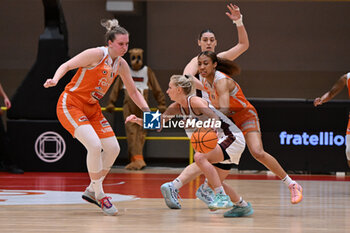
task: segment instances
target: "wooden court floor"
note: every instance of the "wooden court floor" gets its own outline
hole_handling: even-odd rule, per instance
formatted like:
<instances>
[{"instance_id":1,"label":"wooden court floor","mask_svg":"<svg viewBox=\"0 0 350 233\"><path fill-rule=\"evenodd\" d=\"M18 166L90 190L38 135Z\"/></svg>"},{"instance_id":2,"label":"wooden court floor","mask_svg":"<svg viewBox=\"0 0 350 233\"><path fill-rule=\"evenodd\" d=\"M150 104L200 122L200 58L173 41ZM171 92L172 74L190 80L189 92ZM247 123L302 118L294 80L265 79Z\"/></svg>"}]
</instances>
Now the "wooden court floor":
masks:
<instances>
[{"instance_id":1,"label":"wooden court floor","mask_svg":"<svg viewBox=\"0 0 350 233\"><path fill-rule=\"evenodd\" d=\"M113 169L113 173L107 177L104 187L106 193L112 194L112 202L118 206L119 216L105 216L96 206L82 201L80 197L82 192L89 183L88 175L84 173L33 173L27 172L22 175L15 175L7 173L0 173L0 232L87 232L91 233L100 232L200 232L269 232L297 233L310 232L325 233L350 232L350 177L304 175L292 176L304 187L304 199L300 204L294 205L290 204L288 190L274 175L260 174L232 174L226 182L231 185L248 201L252 204L255 212L252 216L240 218L223 218L223 211L210 212L202 202L195 198L195 191L204 179L198 178L180 190L182 210L169 210L163 200L159 189L161 184L175 178L180 171L175 169L148 169L138 172L127 172L122 169Z\"/></svg>"}]
</instances>

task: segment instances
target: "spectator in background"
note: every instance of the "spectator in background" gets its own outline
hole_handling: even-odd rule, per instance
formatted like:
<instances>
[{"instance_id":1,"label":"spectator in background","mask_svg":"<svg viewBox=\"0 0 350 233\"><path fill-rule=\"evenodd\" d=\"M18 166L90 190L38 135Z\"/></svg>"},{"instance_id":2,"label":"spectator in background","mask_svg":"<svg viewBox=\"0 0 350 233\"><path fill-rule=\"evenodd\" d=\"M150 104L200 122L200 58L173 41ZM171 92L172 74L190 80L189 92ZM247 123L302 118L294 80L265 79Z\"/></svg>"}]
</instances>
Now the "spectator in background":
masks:
<instances>
[{"instance_id":1,"label":"spectator in background","mask_svg":"<svg viewBox=\"0 0 350 233\"><path fill-rule=\"evenodd\" d=\"M24 172L22 169L18 168L14 161L14 159L11 154L10 151L9 147L10 143L10 140L5 130L5 129L2 118L0 118L0 167L0 171L6 171L15 174L23 174ZM1 83L0 84L0 96L4 99L4 103L7 109L11 109L11 103L7 95L3 89ZM3 115L3 112L0 108L0 117Z\"/></svg>"}]
</instances>

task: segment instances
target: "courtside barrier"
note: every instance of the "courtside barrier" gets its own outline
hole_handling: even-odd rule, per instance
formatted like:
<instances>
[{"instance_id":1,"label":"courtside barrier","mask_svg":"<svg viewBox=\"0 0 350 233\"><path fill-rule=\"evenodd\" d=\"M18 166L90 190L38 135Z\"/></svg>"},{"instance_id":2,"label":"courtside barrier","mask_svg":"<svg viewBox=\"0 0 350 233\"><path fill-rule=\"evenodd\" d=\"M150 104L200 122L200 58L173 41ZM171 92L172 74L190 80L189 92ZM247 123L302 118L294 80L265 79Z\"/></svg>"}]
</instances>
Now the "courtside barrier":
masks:
<instances>
[{"instance_id":1,"label":"courtside barrier","mask_svg":"<svg viewBox=\"0 0 350 233\"><path fill-rule=\"evenodd\" d=\"M150 136L146 136L145 139L148 140L173 140L188 141L189 145L189 162L190 164L193 163L194 159L193 155L194 156L192 144L190 143L190 139L187 137L175 137L177 136L166 137L162 136L158 137ZM121 107L115 107L114 110L115 112L119 112L123 111L123 108ZM126 140L126 136L117 136L117 139L124 140ZM8 109L2 105L1 110L5 111ZM102 112L103 111L106 111L106 107L101 107ZM151 111L155 111L158 109L154 108L151 108Z\"/></svg>"}]
</instances>

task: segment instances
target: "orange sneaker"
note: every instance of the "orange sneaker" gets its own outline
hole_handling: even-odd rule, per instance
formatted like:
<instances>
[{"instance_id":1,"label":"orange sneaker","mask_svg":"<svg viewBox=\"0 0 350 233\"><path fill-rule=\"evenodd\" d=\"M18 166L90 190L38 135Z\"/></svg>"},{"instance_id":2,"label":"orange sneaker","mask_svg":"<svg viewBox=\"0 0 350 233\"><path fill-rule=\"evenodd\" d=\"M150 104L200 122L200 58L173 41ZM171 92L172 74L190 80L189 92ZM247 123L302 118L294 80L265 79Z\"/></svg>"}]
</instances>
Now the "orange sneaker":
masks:
<instances>
[{"instance_id":1,"label":"orange sneaker","mask_svg":"<svg viewBox=\"0 0 350 233\"><path fill-rule=\"evenodd\" d=\"M287 187L290 189L291 195L291 202L292 204L296 204L302 201L303 197L302 192L303 190L301 186L297 183L292 183L294 184L291 184Z\"/></svg>"}]
</instances>

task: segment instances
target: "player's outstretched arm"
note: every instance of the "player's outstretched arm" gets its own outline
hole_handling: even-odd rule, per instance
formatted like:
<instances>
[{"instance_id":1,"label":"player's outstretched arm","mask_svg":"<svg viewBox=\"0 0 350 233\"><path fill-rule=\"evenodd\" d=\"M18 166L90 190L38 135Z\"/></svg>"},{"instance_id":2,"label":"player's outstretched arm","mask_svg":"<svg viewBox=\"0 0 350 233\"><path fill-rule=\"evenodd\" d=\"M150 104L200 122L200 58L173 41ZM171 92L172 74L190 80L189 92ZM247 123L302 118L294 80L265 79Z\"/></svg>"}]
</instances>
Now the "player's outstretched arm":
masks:
<instances>
[{"instance_id":1,"label":"player's outstretched arm","mask_svg":"<svg viewBox=\"0 0 350 233\"><path fill-rule=\"evenodd\" d=\"M327 102L333 98L346 86L347 78L347 74L343 74L332 87L330 90L320 97L315 98L314 103L314 105L315 107L321 105L326 102Z\"/></svg>"},{"instance_id":2,"label":"player's outstretched arm","mask_svg":"<svg viewBox=\"0 0 350 233\"><path fill-rule=\"evenodd\" d=\"M218 53L218 57L224 58L230 60L234 60L237 58L249 48L249 41L247 32L243 24L243 17L238 6L232 4L228 4L227 7L229 11L230 12L226 12L226 14L233 23L236 24L238 33L238 42L235 46L228 50L220 53Z\"/></svg>"},{"instance_id":3,"label":"player's outstretched arm","mask_svg":"<svg viewBox=\"0 0 350 233\"><path fill-rule=\"evenodd\" d=\"M88 49L82 52L69 60L61 65L56 71L53 78L47 79L43 86L46 88L56 86L60 79L70 70L72 70L81 67L87 67L95 65L103 58L103 52L101 49L97 48L91 48L93 49Z\"/></svg>"},{"instance_id":4,"label":"player's outstretched arm","mask_svg":"<svg viewBox=\"0 0 350 233\"><path fill-rule=\"evenodd\" d=\"M136 89L133 79L132 79L129 66L126 61L122 58L121 59L120 64L120 68L119 73L126 88L130 97L139 108L143 111L150 111L150 109L147 103L141 93Z\"/></svg>"}]
</instances>

